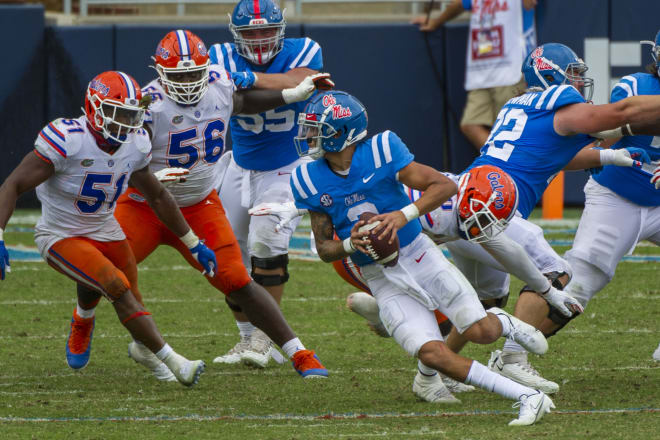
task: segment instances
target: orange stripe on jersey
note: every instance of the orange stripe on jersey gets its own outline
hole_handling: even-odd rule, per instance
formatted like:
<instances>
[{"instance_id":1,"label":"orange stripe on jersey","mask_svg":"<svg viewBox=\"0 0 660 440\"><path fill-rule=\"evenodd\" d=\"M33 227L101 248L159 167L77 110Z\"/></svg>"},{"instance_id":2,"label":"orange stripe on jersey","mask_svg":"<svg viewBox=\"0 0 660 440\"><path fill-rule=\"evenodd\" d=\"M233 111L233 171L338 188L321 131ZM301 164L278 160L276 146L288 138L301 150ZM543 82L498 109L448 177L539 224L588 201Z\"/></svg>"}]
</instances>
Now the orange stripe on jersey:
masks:
<instances>
[{"instance_id":1,"label":"orange stripe on jersey","mask_svg":"<svg viewBox=\"0 0 660 440\"><path fill-rule=\"evenodd\" d=\"M35 149L33 151L36 155L38 157L42 160L47 163L52 164L52 161L48 158L40 153Z\"/></svg>"}]
</instances>

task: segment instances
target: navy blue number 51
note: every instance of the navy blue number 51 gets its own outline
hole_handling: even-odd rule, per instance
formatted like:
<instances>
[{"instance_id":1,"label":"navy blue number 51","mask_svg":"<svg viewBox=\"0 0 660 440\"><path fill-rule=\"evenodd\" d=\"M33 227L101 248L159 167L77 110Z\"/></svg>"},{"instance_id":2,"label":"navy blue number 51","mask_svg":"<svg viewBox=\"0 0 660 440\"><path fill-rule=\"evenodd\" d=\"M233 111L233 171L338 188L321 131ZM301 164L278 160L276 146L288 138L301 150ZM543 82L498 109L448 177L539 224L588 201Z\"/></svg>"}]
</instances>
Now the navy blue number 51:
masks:
<instances>
[{"instance_id":1,"label":"navy blue number 51","mask_svg":"<svg viewBox=\"0 0 660 440\"><path fill-rule=\"evenodd\" d=\"M87 173L80 189L79 196L75 203L79 211L84 214L92 214L98 212L109 197L105 187L112 184L114 174L94 173ZM114 184L114 194L108 204L108 210L111 210L114 204L122 193L124 182L128 173L122 173Z\"/></svg>"}]
</instances>

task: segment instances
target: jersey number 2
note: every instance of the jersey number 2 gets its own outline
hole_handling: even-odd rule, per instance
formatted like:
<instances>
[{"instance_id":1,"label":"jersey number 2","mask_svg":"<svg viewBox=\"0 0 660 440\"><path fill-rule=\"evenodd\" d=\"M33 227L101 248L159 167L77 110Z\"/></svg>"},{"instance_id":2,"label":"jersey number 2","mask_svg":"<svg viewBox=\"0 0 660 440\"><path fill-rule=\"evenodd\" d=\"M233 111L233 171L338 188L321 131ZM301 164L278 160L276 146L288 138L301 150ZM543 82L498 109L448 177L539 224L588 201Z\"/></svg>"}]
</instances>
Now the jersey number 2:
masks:
<instances>
[{"instance_id":1,"label":"jersey number 2","mask_svg":"<svg viewBox=\"0 0 660 440\"><path fill-rule=\"evenodd\" d=\"M521 137L528 118L528 117L522 108L503 108L498 115L497 119L486 144L486 154L506 162L512 154L515 145L506 141L516 141Z\"/></svg>"}]
</instances>

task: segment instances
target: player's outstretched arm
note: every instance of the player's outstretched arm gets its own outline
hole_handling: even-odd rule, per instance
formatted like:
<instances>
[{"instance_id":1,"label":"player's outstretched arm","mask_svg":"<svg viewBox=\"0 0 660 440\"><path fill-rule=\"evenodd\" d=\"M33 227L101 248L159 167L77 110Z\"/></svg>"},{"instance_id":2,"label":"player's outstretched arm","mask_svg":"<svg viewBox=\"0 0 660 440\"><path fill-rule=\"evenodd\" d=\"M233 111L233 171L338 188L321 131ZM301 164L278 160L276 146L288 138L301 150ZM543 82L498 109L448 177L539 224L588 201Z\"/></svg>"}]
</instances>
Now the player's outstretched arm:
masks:
<instances>
[{"instance_id":1,"label":"player's outstretched arm","mask_svg":"<svg viewBox=\"0 0 660 440\"><path fill-rule=\"evenodd\" d=\"M596 105L581 103L565 106L557 111L554 118L554 127L556 132L561 135L568 136L580 133L587 134L615 130L621 128L623 134L630 130L635 134L660 135L660 96L652 95L642 95L638 96L632 96L612 104Z\"/></svg>"},{"instance_id":2,"label":"player's outstretched arm","mask_svg":"<svg viewBox=\"0 0 660 440\"><path fill-rule=\"evenodd\" d=\"M331 217L327 214L315 211L310 211L311 225L315 240L317 251L322 261L326 262L330 262L342 259L347 257L351 254L358 250L366 254L367 252L365 247L370 241L365 239L358 232L359 227L365 224L362 220L355 223L351 231L351 236L342 241L338 240L334 240L334 228Z\"/></svg>"},{"instance_id":3,"label":"player's outstretched arm","mask_svg":"<svg viewBox=\"0 0 660 440\"><path fill-rule=\"evenodd\" d=\"M233 114L253 114L258 113L272 109L288 104L303 101L309 98L317 89L324 90L332 88L334 84L330 79L330 74L326 73L319 73L306 77L294 87L281 90L251 89L241 90L234 93L233 98Z\"/></svg>"},{"instance_id":4,"label":"player's outstretched arm","mask_svg":"<svg viewBox=\"0 0 660 440\"><path fill-rule=\"evenodd\" d=\"M617 149L606 149L596 148L591 144L584 148L565 166L565 170L573 170L596 169L606 165L610 165L640 168L643 163L650 163L651 159L648 153L644 150L640 148L632 147Z\"/></svg>"},{"instance_id":5,"label":"player's outstretched arm","mask_svg":"<svg viewBox=\"0 0 660 440\"><path fill-rule=\"evenodd\" d=\"M54 174L54 169L53 165L38 157L35 152L30 152L24 158L14 171L10 174L0 187L0 279L4 280L6 272L10 272L10 266L8 253L5 247L3 233L10 217L15 209L16 202L19 196L24 193L35 188Z\"/></svg>"},{"instance_id":6,"label":"player's outstretched arm","mask_svg":"<svg viewBox=\"0 0 660 440\"><path fill-rule=\"evenodd\" d=\"M185 220L175 200L167 190L150 171L148 166L133 173L129 183L141 192L155 213L165 226L169 228L188 248L196 259L204 269L203 273L213 277L217 263L214 253L200 241Z\"/></svg>"},{"instance_id":7,"label":"player's outstretched arm","mask_svg":"<svg viewBox=\"0 0 660 440\"><path fill-rule=\"evenodd\" d=\"M437 208L457 192L457 186L452 180L433 168L413 161L398 172L397 179L406 186L423 192L422 196L416 201L400 210L375 216L369 220L369 224L378 221L382 222L372 231L380 234L379 238L385 239L388 235L390 244L394 241L397 231L403 227L410 221Z\"/></svg>"},{"instance_id":8,"label":"player's outstretched arm","mask_svg":"<svg viewBox=\"0 0 660 440\"><path fill-rule=\"evenodd\" d=\"M252 73L256 76L252 86L261 89L281 90L287 88L292 88L296 86L308 76L319 73L318 71L304 67L301 67L292 69L284 73Z\"/></svg>"}]
</instances>

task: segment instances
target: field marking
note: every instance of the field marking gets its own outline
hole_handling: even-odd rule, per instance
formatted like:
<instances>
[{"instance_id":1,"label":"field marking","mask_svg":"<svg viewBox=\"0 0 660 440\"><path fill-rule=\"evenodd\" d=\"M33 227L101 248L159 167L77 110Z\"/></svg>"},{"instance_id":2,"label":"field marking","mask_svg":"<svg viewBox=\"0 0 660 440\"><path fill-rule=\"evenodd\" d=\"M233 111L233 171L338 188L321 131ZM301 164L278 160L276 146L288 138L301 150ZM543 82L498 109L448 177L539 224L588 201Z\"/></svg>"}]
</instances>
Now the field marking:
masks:
<instances>
[{"instance_id":1,"label":"field marking","mask_svg":"<svg viewBox=\"0 0 660 440\"><path fill-rule=\"evenodd\" d=\"M0 422L36 423L67 422L161 422L192 421L203 422L226 421L274 420L289 421L293 420L304 421L368 419L403 418L450 417L465 417L503 415L516 415L518 411L486 410L477 410L473 411L444 412L386 413L336 413L305 415L279 414L263 415L241 415L207 416L198 415L172 416L116 417L0 417ZM651 408L615 408L593 409L555 410L551 414L560 415L586 415L632 413L660 413L660 408Z\"/></svg>"}]
</instances>

